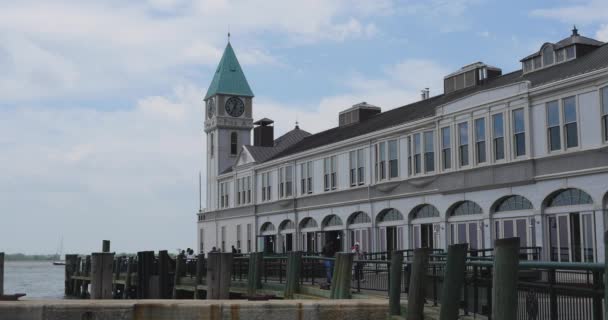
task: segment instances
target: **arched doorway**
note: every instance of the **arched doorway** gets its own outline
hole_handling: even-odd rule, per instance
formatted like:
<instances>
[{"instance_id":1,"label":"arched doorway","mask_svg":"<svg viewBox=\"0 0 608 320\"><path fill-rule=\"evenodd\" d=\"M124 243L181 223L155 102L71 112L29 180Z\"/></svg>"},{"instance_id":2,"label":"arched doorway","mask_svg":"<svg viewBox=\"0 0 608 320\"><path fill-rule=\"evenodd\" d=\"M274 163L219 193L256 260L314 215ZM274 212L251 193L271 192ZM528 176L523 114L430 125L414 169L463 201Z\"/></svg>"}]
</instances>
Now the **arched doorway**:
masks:
<instances>
[{"instance_id":1,"label":"arched doorway","mask_svg":"<svg viewBox=\"0 0 608 320\"><path fill-rule=\"evenodd\" d=\"M324 246L329 245L333 246L335 252L343 250L344 238L343 229L344 231L344 225L341 218L334 214L332 214L325 217L322 222L321 240Z\"/></svg>"},{"instance_id":2,"label":"arched doorway","mask_svg":"<svg viewBox=\"0 0 608 320\"><path fill-rule=\"evenodd\" d=\"M321 250L317 249L316 233L320 231L316 220L310 217L305 217L307 218L302 219L299 225L302 239L302 251L310 253L315 253Z\"/></svg>"},{"instance_id":3,"label":"arched doorway","mask_svg":"<svg viewBox=\"0 0 608 320\"><path fill-rule=\"evenodd\" d=\"M499 198L491 207L493 229L492 227L493 239L498 239L516 237L520 237L520 247L532 247L536 246L535 239L535 221L533 207L532 203L525 197L518 195L510 195Z\"/></svg>"},{"instance_id":4,"label":"arched doorway","mask_svg":"<svg viewBox=\"0 0 608 320\"><path fill-rule=\"evenodd\" d=\"M285 252L290 252L294 250L294 241L295 227L295 223L291 220L288 219L281 222L279 226L279 244L280 252L284 253Z\"/></svg>"},{"instance_id":5,"label":"arched doorway","mask_svg":"<svg viewBox=\"0 0 608 320\"><path fill-rule=\"evenodd\" d=\"M403 243L404 225L405 223L403 215L397 210L393 208L387 208L379 212L376 218L376 223L378 227L378 248L380 252L390 252L403 249Z\"/></svg>"},{"instance_id":6,"label":"arched doorway","mask_svg":"<svg viewBox=\"0 0 608 320\"><path fill-rule=\"evenodd\" d=\"M471 250L483 249L483 219L482 215L483 211L479 205L472 201L465 200L455 203L449 208L447 213L449 225L449 243L452 244L468 243Z\"/></svg>"},{"instance_id":7,"label":"arched doorway","mask_svg":"<svg viewBox=\"0 0 608 320\"><path fill-rule=\"evenodd\" d=\"M262 244L263 252L266 253L275 253L276 235L276 230L274 225L270 222L266 222L261 226L260 231L260 236Z\"/></svg>"},{"instance_id":8,"label":"arched doorway","mask_svg":"<svg viewBox=\"0 0 608 320\"><path fill-rule=\"evenodd\" d=\"M555 191L545 198L543 205L548 232L548 238L549 250L548 254L551 261L570 262L591 262L595 261L596 254L595 231L595 217L593 209L593 200L590 195L582 190L575 188L567 188Z\"/></svg>"},{"instance_id":9,"label":"arched doorway","mask_svg":"<svg viewBox=\"0 0 608 320\"><path fill-rule=\"evenodd\" d=\"M349 232L349 244L351 248L355 243L359 243L359 247L361 252L368 252L371 250L370 241L370 231L372 226L371 219L369 215L362 211L358 211L351 214L347 220L347 228Z\"/></svg>"},{"instance_id":10,"label":"arched doorway","mask_svg":"<svg viewBox=\"0 0 608 320\"><path fill-rule=\"evenodd\" d=\"M428 204L422 204L417 206L411 211L409 215L412 231L412 246L414 249L419 248L429 248L433 249L439 247L440 239L440 213L435 206Z\"/></svg>"}]
</instances>

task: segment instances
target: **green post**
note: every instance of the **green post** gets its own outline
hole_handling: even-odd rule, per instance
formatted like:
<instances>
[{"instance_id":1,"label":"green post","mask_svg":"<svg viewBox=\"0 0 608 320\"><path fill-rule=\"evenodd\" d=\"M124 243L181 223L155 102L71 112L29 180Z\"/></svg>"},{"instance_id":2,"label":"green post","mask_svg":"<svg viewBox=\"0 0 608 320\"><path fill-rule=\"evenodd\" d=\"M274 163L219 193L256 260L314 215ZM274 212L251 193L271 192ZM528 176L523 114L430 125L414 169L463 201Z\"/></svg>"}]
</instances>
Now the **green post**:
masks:
<instances>
[{"instance_id":1,"label":"green post","mask_svg":"<svg viewBox=\"0 0 608 320\"><path fill-rule=\"evenodd\" d=\"M519 263L519 252L520 242L519 238L507 238L505 239L499 239L495 240L495 254L493 272L492 297L492 319L497 320L511 320L517 318L518 301L517 296L518 267Z\"/></svg>"},{"instance_id":2,"label":"green post","mask_svg":"<svg viewBox=\"0 0 608 320\"><path fill-rule=\"evenodd\" d=\"M255 252L250 254L249 259L248 272L247 293L249 297L254 297L258 288L259 290L262 286L261 280L261 276L263 261L263 252Z\"/></svg>"},{"instance_id":3,"label":"green post","mask_svg":"<svg viewBox=\"0 0 608 320\"><path fill-rule=\"evenodd\" d=\"M448 246L447 260L441 298L440 320L457 320L459 316L459 307L464 280L466 264L466 258L468 246L467 244L457 244Z\"/></svg>"},{"instance_id":4,"label":"green post","mask_svg":"<svg viewBox=\"0 0 608 320\"><path fill-rule=\"evenodd\" d=\"M426 279L426 274L428 269L429 259L429 250L425 248L414 249L414 253L410 277L408 296L408 303L406 320L422 320L423 318L425 295L425 287L427 286Z\"/></svg>"},{"instance_id":5,"label":"green post","mask_svg":"<svg viewBox=\"0 0 608 320\"><path fill-rule=\"evenodd\" d=\"M5 254L4 252L0 252L0 296L2 296L4 291L4 262Z\"/></svg>"},{"instance_id":6,"label":"green post","mask_svg":"<svg viewBox=\"0 0 608 320\"><path fill-rule=\"evenodd\" d=\"M299 293L300 278L301 274L302 254L301 252L289 252L287 260L287 276L284 294L284 299L294 299L294 293Z\"/></svg>"},{"instance_id":7,"label":"green post","mask_svg":"<svg viewBox=\"0 0 608 320\"><path fill-rule=\"evenodd\" d=\"M351 294L350 290L351 288L351 282L352 270L354 255L353 253L345 253L341 252L336 254L336 258L334 266L333 277L331 284L330 293L330 299L351 299Z\"/></svg>"},{"instance_id":8,"label":"green post","mask_svg":"<svg viewBox=\"0 0 608 320\"><path fill-rule=\"evenodd\" d=\"M401 306L400 302L401 294L401 288L403 265L403 252L394 251L391 256L390 272L389 285L389 311L391 316L397 316L401 315Z\"/></svg>"}]
</instances>

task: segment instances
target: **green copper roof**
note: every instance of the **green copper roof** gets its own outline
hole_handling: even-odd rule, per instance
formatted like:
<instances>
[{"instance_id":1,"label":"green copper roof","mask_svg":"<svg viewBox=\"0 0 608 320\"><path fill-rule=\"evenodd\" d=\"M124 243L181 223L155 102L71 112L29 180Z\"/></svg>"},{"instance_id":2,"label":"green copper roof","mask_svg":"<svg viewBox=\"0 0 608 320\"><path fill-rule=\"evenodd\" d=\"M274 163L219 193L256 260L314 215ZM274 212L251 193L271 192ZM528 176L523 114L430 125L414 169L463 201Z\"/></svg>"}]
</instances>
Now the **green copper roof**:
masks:
<instances>
[{"instance_id":1,"label":"green copper roof","mask_svg":"<svg viewBox=\"0 0 608 320\"><path fill-rule=\"evenodd\" d=\"M226 94L253 97L254 95L248 83L230 43L228 43L207 92L205 100L214 95L219 94Z\"/></svg>"}]
</instances>

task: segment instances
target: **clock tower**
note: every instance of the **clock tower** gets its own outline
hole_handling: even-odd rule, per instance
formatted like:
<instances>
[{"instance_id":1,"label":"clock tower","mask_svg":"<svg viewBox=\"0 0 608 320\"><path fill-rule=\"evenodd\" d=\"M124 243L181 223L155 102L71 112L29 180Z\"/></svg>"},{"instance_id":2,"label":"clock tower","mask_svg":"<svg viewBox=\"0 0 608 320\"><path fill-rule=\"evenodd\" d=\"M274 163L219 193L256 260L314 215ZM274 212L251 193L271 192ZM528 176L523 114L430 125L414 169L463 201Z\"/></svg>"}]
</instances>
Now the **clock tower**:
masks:
<instances>
[{"instance_id":1,"label":"clock tower","mask_svg":"<svg viewBox=\"0 0 608 320\"><path fill-rule=\"evenodd\" d=\"M206 134L207 148L206 152L207 166L207 208L217 208L217 176L227 171L235 162L238 153L243 145L249 145L251 140L251 131L253 127L252 108L252 100L254 95L247 81L232 47L228 42L204 99L205 111L204 129Z\"/></svg>"}]
</instances>

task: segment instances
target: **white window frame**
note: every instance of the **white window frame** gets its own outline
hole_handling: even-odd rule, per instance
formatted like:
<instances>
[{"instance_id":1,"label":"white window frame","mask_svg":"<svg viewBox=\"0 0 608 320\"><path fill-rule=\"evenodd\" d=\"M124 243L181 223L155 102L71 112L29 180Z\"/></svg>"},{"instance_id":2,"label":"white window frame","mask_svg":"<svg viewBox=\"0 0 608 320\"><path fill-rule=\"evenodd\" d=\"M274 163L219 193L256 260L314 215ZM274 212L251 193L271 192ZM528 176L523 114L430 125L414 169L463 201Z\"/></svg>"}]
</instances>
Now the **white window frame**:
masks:
<instances>
[{"instance_id":1,"label":"white window frame","mask_svg":"<svg viewBox=\"0 0 608 320\"><path fill-rule=\"evenodd\" d=\"M337 189L337 156L333 155L323 159L324 175L324 181L323 179L324 187L324 191L331 191Z\"/></svg>"},{"instance_id":2,"label":"white window frame","mask_svg":"<svg viewBox=\"0 0 608 320\"><path fill-rule=\"evenodd\" d=\"M437 168L437 157L435 156L436 152L435 153L436 147L436 140L435 138L436 134L435 130L426 130L421 133L421 142L422 164L421 162L422 167L421 169L424 174L432 174L436 172ZM433 156L433 170L429 170L427 167L427 154L432 152ZM427 143L427 137L426 137L429 132L432 134L432 150L428 153L426 149Z\"/></svg>"},{"instance_id":3,"label":"white window frame","mask_svg":"<svg viewBox=\"0 0 608 320\"><path fill-rule=\"evenodd\" d=\"M527 111L528 109L522 106L510 110L510 118L511 144L511 149L512 159L516 160L520 159L524 159L528 157L529 153L529 146L530 144L528 140L528 118ZM521 110L523 114L523 131L517 133L515 130L516 123L514 113ZM523 134L524 148L524 154L520 155L517 154L517 134Z\"/></svg>"},{"instance_id":4,"label":"white window frame","mask_svg":"<svg viewBox=\"0 0 608 320\"><path fill-rule=\"evenodd\" d=\"M359 186L365 184L365 160L364 149L357 149L349 152L349 183L351 187Z\"/></svg>"},{"instance_id":5,"label":"white window frame","mask_svg":"<svg viewBox=\"0 0 608 320\"><path fill-rule=\"evenodd\" d=\"M220 182L220 208L228 208L229 206L229 182L227 181L225 182Z\"/></svg>"},{"instance_id":6,"label":"white window frame","mask_svg":"<svg viewBox=\"0 0 608 320\"><path fill-rule=\"evenodd\" d=\"M580 116L578 99L578 95L567 95L545 102L545 124L546 130L545 130L547 145L546 149L548 153L559 153L574 150L578 150L581 148L580 123ZM566 123L565 116L565 100L571 98L574 100L576 116L576 121ZM576 123L577 141L577 146L568 147L567 142L567 133L566 126L572 123ZM553 103L557 101L559 123L556 125L549 126L548 119L549 103ZM560 148L551 151L551 145L549 129L559 127Z\"/></svg>"},{"instance_id":7,"label":"white window frame","mask_svg":"<svg viewBox=\"0 0 608 320\"><path fill-rule=\"evenodd\" d=\"M300 164L300 195L313 194L313 184L312 186L313 180L313 161L307 161Z\"/></svg>"},{"instance_id":8,"label":"white window frame","mask_svg":"<svg viewBox=\"0 0 608 320\"><path fill-rule=\"evenodd\" d=\"M272 200L271 185L271 171L269 171L261 174L262 191L261 194L262 199L260 200L263 202L267 202Z\"/></svg>"},{"instance_id":9,"label":"white window frame","mask_svg":"<svg viewBox=\"0 0 608 320\"><path fill-rule=\"evenodd\" d=\"M507 160L508 153L507 136L505 128L506 122L506 118L505 112L501 111L490 114L489 120L490 124L490 129L489 133L491 138L491 148L490 146L491 154L491 158L490 158L493 163L501 163ZM494 118L499 115L502 117L502 136L495 136L495 130L494 125L495 127ZM502 159L497 159L496 154L497 150L496 145L497 139L499 139L502 138L502 151L503 155Z\"/></svg>"},{"instance_id":10,"label":"white window frame","mask_svg":"<svg viewBox=\"0 0 608 320\"><path fill-rule=\"evenodd\" d=\"M374 146L374 153L375 165L374 170L377 183L378 182L393 180L399 179L400 175L400 166L399 162L400 152L399 140L397 138L393 138L378 142ZM395 143L396 151L396 158L394 163L396 164L397 175L395 177L391 177L391 170L390 147L390 143ZM384 173L384 178L382 175L382 170Z\"/></svg>"},{"instance_id":11,"label":"white window frame","mask_svg":"<svg viewBox=\"0 0 608 320\"><path fill-rule=\"evenodd\" d=\"M602 136L601 141L604 143L608 143L608 101L604 101L604 94L603 96L604 91L608 93L608 86L603 86L605 87L600 87L599 91L600 101L600 112L601 116L600 118L602 123L601 124L602 129L601 136ZM604 112L604 104L606 104L606 112Z\"/></svg>"},{"instance_id":12,"label":"white window frame","mask_svg":"<svg viewBox=\"0 0 608 320\"><path fill-rule=\"evenodd\" d=\"M471 167L472 162L471 161L471 121L467 120L465 121L461 121L456 123L456 127L457 145L458 146L457 153L457 160L458 168L466 168ZM467 143L465 144L462 143L461 134L461 125L466 123L467 127L466 129L467 139ZM463 146L467 146L467 153L466 151L467 159L467 163L463 165L462 156L463 152L461 151Z\"/></svg>"},{"instance_id":13,"label":"white window frame","mask_svg":"<svg viewBox=\"0 0 608 320\"><path fill-rule=\"evenodd\" d=\"M293 196L293 165L287 165L279 168L279 188L278 186L279 194L279 199L289 198ZM288 173L292 176L288 179Z\"/></svg>"},{"instance_id":14,"label":"white window frame","mask_svg":"<svg viewBox=\"0 0 608 320\"><path fill-rule=\"evenodd\" d=\"M488 134L488 121L486 117L482 117L474 118L472 122L474 127L472 128L474 141L474 162L477 166L482 165L488 164L488 138L487 140ZM477 122L482 119L484 128L483 137L479 137L477 134ZM483 146L484 158L481 162L479 158L479 153L480 149L478 144L483 142Z\"/></svg>"},{"instance_id":15,"label":"white window frame","mask_svg":"<svg viewBox=\"0 0 608 320\"><path fill-rule=\"evenodd\" d=\"M452 170L453 166L453 155L452 157L453 146L452 141L453 134L452 125L447 125L449 126L444 126L440 127L438 135L440 142L440 147L439 145L440 153L440 163L441 171L448 171ZM446 148L444 145L444 136L443 134L445 128L449 134L449 140ZM448 150L447 154L449 154L449 164L445 158L446 150ZM446 164L449 166L446 168Z\"/></svg>"}]
</instances>

